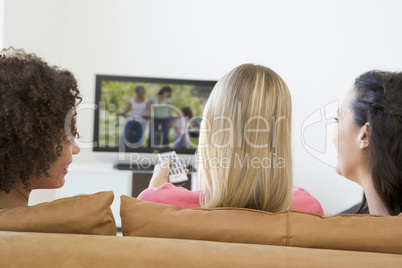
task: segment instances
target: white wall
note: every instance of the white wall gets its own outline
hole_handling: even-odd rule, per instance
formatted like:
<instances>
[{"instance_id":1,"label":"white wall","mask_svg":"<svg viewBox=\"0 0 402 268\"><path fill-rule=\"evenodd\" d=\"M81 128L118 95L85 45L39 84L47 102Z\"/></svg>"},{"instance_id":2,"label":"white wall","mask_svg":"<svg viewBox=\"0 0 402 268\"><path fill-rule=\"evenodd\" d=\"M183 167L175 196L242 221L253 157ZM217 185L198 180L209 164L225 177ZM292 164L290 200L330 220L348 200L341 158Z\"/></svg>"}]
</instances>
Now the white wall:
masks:
<instances>
[{"instance_id":1,"label":"white wall","mask_svg":"<svg viewBox=\"0 0 402 268\"><path fill-rule=\"evenodd\" d=\"M23 48L27 51L36 53L54 65L61 65L63 31L62 30L62 1L37 0L29 1L16 0L16 1L3 0L5 4L4 13L4 38L3 47L13 46L17 48Z\"/></svg>"},{"instance_id":2,"label":"white wall","mask_svg":"<svg viewBox=\"0 0 402 268\"><path fill-rule=\"evenodd\" d=\"M0 48L4 47L3 46L4 30L4 0L0 0Z\"/></svg>"},{"instance_id":3,"label":"white wall","mask_svg":"<svg viewBox=\"0 0 402 268\"><path fill-rule=\"evenodd\" d=\"M63 1L45 0L5 0L5 23L4 46L12 45L36 52L52 64L60 65L73 71L78 79L85 102L94 102L94 74L103 74L200 79L218 79L237 65L248 62L266 65L279 73L288 84L293 98L293 137L295 184L306 189L319 199L327 213L336 213L358 202L362 196L360 187L336 174L333 168L309 154L302 143L302 124L313 112L342 97L351 86L356 76L373 68L391 70L399 69L402 61L402 38L400 34L402 2L397 0L313 1L223 0L219 1L209 0L200 1L190 0L150 0L146 1L76 0ZM92 112L84 111L79 114L78 128L85 142L92 139ZM306 139L311 147L325 149L325 132L318 139L315 125L305 131ZM94 162L91 150L82 150L76 162Z\"/></svg>"}]
</instances>

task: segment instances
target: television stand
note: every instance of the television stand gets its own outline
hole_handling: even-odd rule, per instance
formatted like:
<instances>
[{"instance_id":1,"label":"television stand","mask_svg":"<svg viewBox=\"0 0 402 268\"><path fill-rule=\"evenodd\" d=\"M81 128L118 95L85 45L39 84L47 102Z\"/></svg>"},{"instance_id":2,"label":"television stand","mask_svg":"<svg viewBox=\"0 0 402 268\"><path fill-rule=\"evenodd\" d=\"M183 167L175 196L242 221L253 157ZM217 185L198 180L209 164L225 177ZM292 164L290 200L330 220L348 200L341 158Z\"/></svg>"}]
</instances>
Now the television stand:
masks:
<instances>
[{"instance_id":1,"label":"television stand","mask_svg":"<svg viewBox=\"0 0 402 268\"><path fill-rule=\"evenodd\" d=\"M118 170L132 170L133 172L146 173L152 173L154 169L155 166L153 165L139 165L124 163L119 163L114 165L114 168Z\"/></svg>"},{"instance_id":2,"label":"television stand","mask_svg":"<svg viewBox=\"0 0 402 268\"><path fill-rule=\"evenodd\" d=\"M114 168L118 170L127 170L132 171L132 196L137 197L144 189L148 188L151 177L155 166L153 165L140 165L124 163L119 163L114 165ZM191 182L192 174L190 173L187 175L189 180L187 182L183 183L174 184L174 185L183 187L191 191L192 180ZM193 166L188 166L189 172L193 171Z\"/></svg>"},{"instance_id":3,"label":"television stand","mask_svg":"<svg viewBox=\"0 0 402 268\"><path fill-rule=\"evenodd\" d=\"M149 164L151 165L143 165L124 163L118 163L114 165L114 168L118 170L130 170L137 173L152 173L154 169L155 165ZM190 171L188 172L193 172L196 170L192 167L194 166L188 165L190 166L186 166L186 168Z\"/></svg>"}]
</instances>

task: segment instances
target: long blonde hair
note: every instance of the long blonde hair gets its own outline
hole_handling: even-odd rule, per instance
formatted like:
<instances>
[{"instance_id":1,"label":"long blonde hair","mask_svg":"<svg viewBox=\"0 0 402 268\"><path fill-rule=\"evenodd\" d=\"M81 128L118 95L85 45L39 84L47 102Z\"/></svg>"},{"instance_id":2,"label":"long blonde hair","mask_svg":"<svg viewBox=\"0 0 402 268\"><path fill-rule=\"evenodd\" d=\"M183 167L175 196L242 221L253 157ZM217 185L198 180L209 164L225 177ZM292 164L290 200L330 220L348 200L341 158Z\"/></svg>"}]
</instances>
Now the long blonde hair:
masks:
<instances>
[{"instance_id":1,"label":"long blonde hair","mask_svg":"<svg viewBox=\"0 0 402 268\"><path fill-rule=\"evenodd\" d=\"M224 76L215 86L208 100L204 111L198 150L198 157L200 185L202 194L200 201L202 207L243 207L275 212L292 208L292 189L293 185L291 143L291 116L292 110L290 93L283 79L271 69L263 66L251 64L244 64L236 68Z\"/></svg>"}]
</instances>

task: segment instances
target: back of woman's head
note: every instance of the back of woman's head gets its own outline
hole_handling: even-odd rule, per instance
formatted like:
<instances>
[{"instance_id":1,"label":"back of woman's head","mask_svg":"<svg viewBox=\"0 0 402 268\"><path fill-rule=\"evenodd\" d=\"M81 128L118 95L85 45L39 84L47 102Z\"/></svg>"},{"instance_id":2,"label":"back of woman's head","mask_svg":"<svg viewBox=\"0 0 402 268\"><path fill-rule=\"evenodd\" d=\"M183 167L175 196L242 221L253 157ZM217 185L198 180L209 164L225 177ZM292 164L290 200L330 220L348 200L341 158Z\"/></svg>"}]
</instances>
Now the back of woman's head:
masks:
<instances>
[{"instance_id":1,"label":"back of woman's head","mask_svg":"<svg viewBox=\"0 0 402 268\"><path fill-rule=\"evenodd\" d=\"M0 134L0 190L9 192L12 184L19 180L27 186L29 177L38 177L43 174L47 175L51 164L58 158L62 149L62 143L66 141L67 135L72 137L76 136L75 119L70 111L76 106L76 101L80 99L76 80L71 72L50 66L34 54L28 54L21 50L10 49L3 49L0 55L0 125L1 129Z\"/></svg>"},{"instance_id":2,"label":"back of woman's head","mask_svg":"<svg viewBox=\"0 0 402 268\"><path fill-rule=\"evenodd\" d=\"M369 146L369 166L375 189L391 215L396 215L401 213L402 203L402 73L374 71L370 71L357 78L355 82L355 88L357 92L355 100L351 107L354 114L355 122L358 126L362 126L368 122L370 127Z\"/></svg>"},{"instance_id":3,"label":"back of woman's head","mask_svg":"<svg viewBox=\"0 0 402 268\"><path fill-rule=\"evenodd\" d=\"M291 99L289 91L285 83L279 75L267 67L250 64L245 64L236 68L223 77L216 85L209 98L204 111L199 144L199 158L201 185L204 195L201 201L204 207L242 207L253 208L273 212L288 209L292 206L292 189L293 183L292 174L291 139Z\"/></svg>"}]
</instances>

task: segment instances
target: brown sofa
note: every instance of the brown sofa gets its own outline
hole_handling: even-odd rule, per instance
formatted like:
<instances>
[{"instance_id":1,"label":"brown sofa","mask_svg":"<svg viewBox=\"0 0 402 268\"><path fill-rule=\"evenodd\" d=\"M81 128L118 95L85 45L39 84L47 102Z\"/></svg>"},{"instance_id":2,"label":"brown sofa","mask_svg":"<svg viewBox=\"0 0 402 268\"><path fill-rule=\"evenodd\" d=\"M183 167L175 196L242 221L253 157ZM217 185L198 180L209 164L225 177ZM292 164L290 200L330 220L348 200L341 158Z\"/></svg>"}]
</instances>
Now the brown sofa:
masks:
<instances>
[{"instance_id":1,"label":"brown sofa","mask_svg":"<svg viewBox=\"0 0 402 268\"><path fill-rule=\"evenodd\" d=\"M183 210L173 206L141 201L134 198L125 196L121 197L121 218L124 237L117 236L113 216L110 209L113 193L104 192L93 195L88 195L62 199L31 207L0 210L0 255L2 267L182 267L357 267L402 267L402 216L346 215L342 216L324 217L311 213L296 211L287 211L279 213L269 213L255 210L227 208L209 209L193 209Z\"/></svg>"}]
</instances>

